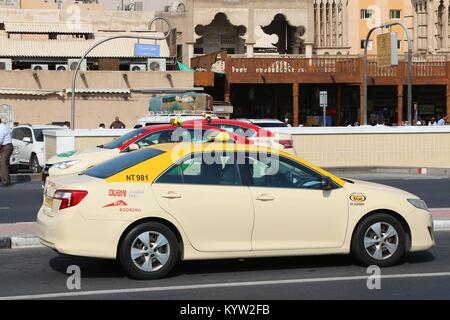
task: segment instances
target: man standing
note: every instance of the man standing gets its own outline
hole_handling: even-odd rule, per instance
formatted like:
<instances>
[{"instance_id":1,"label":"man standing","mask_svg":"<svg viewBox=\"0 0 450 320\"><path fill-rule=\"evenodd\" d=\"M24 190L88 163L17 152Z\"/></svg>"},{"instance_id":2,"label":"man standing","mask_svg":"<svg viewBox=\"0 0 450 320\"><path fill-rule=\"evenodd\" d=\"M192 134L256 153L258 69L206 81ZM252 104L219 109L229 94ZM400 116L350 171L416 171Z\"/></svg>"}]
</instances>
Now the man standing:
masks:
<instances>
[{"instance_id":1,"label":"man standing","mask_svg":"<svg viewBox=\"0 0 450 320\"><path fill-rule=\"evenodd\" d=\"M11 136L11 130L7 124L2 122L2 119L0 119L0 182L2 186L7 186L11 185L11 182L9 174L10 158L13 151L13 148Z\"/></svg>"},{"instance_id":2,"label":"man standing","mask_svg":"<svg viewBox=\"0 0 450 320\"><path fill-rule=\"evenodd\" d=\"M448 116L446 113L438 122L438 126L443 126L447 125L448 117Z\"/></svg>"},{"instance_id":3,"label":"man standing","mask_svg":"<svg viewBox=\"0 0 450 320\"><path fill-rule=\"evenodd\" d=\"M126 127L124 123L120 121L119 117L117 116L116 115L115 120L110 126L110 129L125 129Z\"/></svg>"}]
</instances>

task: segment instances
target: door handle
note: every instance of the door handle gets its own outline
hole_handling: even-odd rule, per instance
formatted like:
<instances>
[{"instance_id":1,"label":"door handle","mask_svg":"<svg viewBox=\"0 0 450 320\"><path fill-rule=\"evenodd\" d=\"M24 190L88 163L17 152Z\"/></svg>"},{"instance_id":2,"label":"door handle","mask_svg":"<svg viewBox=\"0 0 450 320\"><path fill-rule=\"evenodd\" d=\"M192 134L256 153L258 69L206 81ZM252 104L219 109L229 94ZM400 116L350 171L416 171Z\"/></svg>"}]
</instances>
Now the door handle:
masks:
<instances>
[{"instance_id":1,"label":"door handle","mask_svg":"<svg viewBox=\"0 0 450 320\"><path fill-rule=\"evenodd\" d=\"M173 192L169 192L166 194L161 195L162 198L171 199L178 199L183 197L181 196L183 195L179 194Z\"/></svg>"},{"instance_id":2,"label":"door handle","mask_svg":"<svg viewBox=\"0 0 450 320\"><path fill-rule=\"evenodd\" d=\"M263 194L259 195L256 199L256 200L265 202L270 201L274 201L275 199L274 197L266 194Z\"/></svg>"}]
</instances>

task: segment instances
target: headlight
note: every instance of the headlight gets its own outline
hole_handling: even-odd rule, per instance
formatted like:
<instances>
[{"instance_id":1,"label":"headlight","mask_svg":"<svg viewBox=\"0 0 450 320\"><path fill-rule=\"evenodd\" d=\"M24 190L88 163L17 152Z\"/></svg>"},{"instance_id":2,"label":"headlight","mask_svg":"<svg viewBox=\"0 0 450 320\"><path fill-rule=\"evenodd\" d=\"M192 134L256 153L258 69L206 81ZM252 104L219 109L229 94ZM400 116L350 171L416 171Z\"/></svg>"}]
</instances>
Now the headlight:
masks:
<instances>
[{"instance_id":1,"label":"headlight","mask_svg":"<svg viewBox=\"0 0 450 320\"><path fill-rule=\"evenodd\" d=\"M71 160L73 161L68 161L54 164L52 167L57 169L64 170L69 168L79 163L81 161L79 160Z\"/></svg>"},{"instance_id":2,"label":"headlight","mask_svg":"<svg viewBox=\"0 0 450 320\"><path fill-rule=\"evenodd\" d=\"M419 209L425 210L427 211L429 210L425 202L426 201L424 201L420 199L408 199L407 201L415 207Z\"/></svg>"}]
</instances>

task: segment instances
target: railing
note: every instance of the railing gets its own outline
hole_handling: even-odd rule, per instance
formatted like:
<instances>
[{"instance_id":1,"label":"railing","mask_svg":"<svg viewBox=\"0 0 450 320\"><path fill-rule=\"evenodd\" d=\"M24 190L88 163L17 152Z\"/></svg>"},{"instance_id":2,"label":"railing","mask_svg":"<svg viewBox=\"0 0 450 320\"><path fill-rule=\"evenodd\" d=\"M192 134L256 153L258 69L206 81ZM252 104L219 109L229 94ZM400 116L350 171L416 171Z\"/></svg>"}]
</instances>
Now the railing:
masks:
<instances>
[{"instance_id":1,"label":"railing","mask_svg":"<svg viewBox=\"0 0 450 320\"><path fill-rule=\"evenodd\" d=\"M285 74L296 75L294 74L309 75L345 75L360 82L362 77L363 58L355 56L317 56L312 58L308 58L300 55L260 56L249 58L243 55L229 55L222 60L225 64L225 71L235 77L253 74L277 74L281 75ZM432 78L438 81L449 77L450 64L447 60L447 56L432 55L434 56L415 56L413 59L413 78L417 79L424 78ZM394 80L402 78L406 79L407 65L405 57L399 56L399 65L390 67L378 67L376 57L369 57L369 66L368 73L369 77L381 78ZM218 62L217 55L205 57L197 57L192 60L204 69L211 71L212 64ZM210 61L209 68L206 61Z\"/></svg>"},{"instance_id":2,"label":"railing","mask_svg":"<svg viewBox=\"0 0 450 320\"><path fill-rule=\"evenodd\" d=\"M339 58L307 58L281 57L259 58L239 58L231 57L225 62L231 64L231 72L236 73L358 73L358 68L359 60L354 58L347 59Z\"/></svg>"}]
</instances>

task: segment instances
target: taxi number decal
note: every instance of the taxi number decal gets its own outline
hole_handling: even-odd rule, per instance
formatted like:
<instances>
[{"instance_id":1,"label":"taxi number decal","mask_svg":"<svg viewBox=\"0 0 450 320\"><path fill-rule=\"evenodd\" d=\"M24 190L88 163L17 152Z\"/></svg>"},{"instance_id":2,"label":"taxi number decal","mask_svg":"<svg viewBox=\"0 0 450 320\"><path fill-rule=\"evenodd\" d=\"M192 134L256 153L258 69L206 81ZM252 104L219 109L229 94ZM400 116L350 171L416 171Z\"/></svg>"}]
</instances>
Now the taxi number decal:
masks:
<instances>
[{"instance_id":1,"label":"taxi number decal","mask_svg":"<svg viewBox=\"0 0 450 320\"><path fill-rule=\"evenodd\" d=\"M126 177L126 181L141 182L145 181L149 181L149 176L147 175L127 175Z\"/></svg>"}]
</instances>

